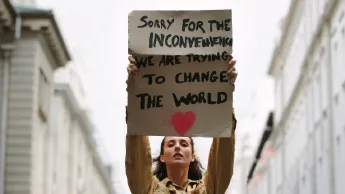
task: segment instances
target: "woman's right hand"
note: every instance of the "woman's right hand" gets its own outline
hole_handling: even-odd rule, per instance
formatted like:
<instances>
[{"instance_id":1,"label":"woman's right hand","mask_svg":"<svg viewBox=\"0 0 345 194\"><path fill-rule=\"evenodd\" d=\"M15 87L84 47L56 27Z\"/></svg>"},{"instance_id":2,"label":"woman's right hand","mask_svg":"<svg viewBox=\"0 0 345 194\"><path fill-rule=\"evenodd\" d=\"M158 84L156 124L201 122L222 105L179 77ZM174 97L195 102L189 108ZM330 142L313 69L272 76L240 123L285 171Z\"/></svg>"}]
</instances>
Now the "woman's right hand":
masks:
<instances>
[{"instance_id":1,"label":"woman's right hand","mask_svg":"<svg viewBox=\"0 0 345 194\"><path fill-rule=\"evenodd\" d=\"M132 56L129 56L128 59L130 63L129 63L127 67L128 77L126 83L128 84L129 77L132 75L136 75L137 72L136 61ZM125 120L127 124L128 114L128 110L126 105L125 110L126 108L126 113ZM128 90L128 88L125 89Z\"/></svg>"},{"instance_id":2,"label":"woman's right hand","mask_svg":"<svg viewBox=\"0 0 345 194\"><path fill-rule=\"evenodd\" d=\"M131 56L129 56L128 59L130 63L128 65L127 70L129 77L130 75L134 75L136 74L138 69L137 70L136 64L136 60Z\"/></svg>"},{"instance_id":3,"label":"woman's right hand","mask_svg":"<svg viewBox=\"0 0 345 194\"><path fill-rule=\"evenodd\" d=\"M137 70L138 70L136 66L136 60L131 56L129 56L128 59L130 63L129 63L127 67L128 77L126 81L127 86L126 91L128 91L128 84L130 80L130 76L132 75L136 75L137 74Z\"/></svg>"}]
</instances>

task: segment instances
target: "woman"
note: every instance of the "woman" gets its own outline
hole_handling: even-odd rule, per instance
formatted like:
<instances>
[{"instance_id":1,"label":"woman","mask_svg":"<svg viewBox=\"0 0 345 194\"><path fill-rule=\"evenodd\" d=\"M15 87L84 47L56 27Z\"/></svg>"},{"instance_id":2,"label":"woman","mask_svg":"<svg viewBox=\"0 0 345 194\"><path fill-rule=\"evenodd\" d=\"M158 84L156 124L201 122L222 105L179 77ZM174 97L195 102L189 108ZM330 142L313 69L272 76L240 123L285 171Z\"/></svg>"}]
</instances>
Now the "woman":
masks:
<instances>
[{"instance_id":1,"label":"woman","mask_svg":"<svg viewBox=\"0 0 345 194\"><path fill-rule=\"evenodd\" d=\"M188 137L166 137L162 140L160 152L160 156L154 160L156 167L152 173L152 160L149 140L148 136L126 136L126 171L128 182L130 189L133 194L225 194L233 174L234 154L236 119L233 113L233 126L231 138L213 138L213 142L210 151L209 155L207 171L204 177L202 177L202 167L195 155L194 150L194 144L192 138ZM237 73L235 67L236 61L232 59L229 63L228 79L230 84L234 85L237 77ZM130 56L129 59L130 63L128 66L129 77L137 72L136 63L135 59ZM126 121L127 119L127 111L126 113Z\"/></svg>"}]
</instances>

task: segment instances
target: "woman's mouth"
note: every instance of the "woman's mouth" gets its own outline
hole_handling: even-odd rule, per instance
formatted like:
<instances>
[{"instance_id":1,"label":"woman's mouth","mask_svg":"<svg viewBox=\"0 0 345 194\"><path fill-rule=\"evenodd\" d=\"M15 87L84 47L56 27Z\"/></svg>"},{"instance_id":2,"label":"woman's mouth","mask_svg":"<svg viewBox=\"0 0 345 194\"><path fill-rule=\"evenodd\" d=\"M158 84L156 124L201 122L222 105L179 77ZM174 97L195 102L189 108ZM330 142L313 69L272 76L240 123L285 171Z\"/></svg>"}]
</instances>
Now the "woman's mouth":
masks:
<instances>
[{"instance_id":1,"label":"woman's mouth","mask_svg":"<svg viewBox=\"0 0 345 194\"><path fill-rule=\"evenodd\" d=\"M182 154L178 153L176 153L172 156L175 157L183 157Z\"/></svg>"}]
</instances>

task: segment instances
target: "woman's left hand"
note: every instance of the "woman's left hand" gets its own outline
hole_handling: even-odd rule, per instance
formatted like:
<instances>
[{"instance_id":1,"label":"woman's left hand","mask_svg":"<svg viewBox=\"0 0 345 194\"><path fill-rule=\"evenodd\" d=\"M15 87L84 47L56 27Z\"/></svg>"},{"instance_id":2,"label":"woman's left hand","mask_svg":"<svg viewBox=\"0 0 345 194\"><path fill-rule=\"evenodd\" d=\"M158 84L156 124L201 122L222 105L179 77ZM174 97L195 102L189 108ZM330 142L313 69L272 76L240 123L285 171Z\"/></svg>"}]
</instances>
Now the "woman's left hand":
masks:
<instances>
[{"instance_id":1,"label":"woman's left hand","mask_svg":"<svg viewBox=\"0 0 345 194\"><path fill-rule=\"evenodd\" d=\"M235 84L238 74L237 70L236 72L236 66L235 68L236 62L236 60L232 58L229 63L229 69L227 73L228 79L229 79L229 83L235 88Z\"/></svg>"}]
</instances>

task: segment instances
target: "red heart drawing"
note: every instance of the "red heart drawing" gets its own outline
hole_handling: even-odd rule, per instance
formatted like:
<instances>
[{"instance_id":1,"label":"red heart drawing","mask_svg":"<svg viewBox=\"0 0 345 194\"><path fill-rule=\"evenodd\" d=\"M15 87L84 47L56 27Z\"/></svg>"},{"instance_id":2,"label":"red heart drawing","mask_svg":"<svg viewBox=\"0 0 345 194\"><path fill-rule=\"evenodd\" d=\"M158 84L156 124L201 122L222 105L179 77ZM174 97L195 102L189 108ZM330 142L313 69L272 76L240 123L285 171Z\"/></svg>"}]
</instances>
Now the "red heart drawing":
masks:
<instances>
[{"instance_id":1,"label":"red heart drawing","mask_svg":"<svg viewBox=\"0 0 345 194\"><path fill-rule=\"evenodd\" d=\"M184 136L184 135L193 125L195 121L196 117L196 115L191 111L189 111L185 113L180 112L176 112L172 117L171 122L174 127L176 131L179 135Z\"/></svg>"}]
</instances>

